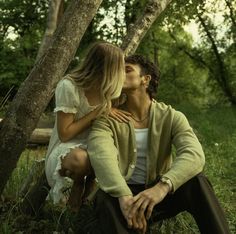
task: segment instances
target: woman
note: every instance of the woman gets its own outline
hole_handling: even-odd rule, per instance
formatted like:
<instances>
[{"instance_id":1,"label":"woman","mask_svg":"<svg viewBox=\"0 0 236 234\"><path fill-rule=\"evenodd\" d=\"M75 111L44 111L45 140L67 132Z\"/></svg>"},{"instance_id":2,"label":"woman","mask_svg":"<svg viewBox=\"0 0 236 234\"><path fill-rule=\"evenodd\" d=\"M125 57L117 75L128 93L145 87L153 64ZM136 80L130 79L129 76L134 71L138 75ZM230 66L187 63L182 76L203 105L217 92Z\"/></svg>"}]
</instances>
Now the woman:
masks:
<instances>
[{"instance_id":1,"label":"woman","mask_svg":"<svg viewBox=\"0 0 236 234\"><path fill-rule=\"evenodd\" d=\"M80 67L76 69L71 73L65 76L58 84L55 91L56 107L54 111L56 114L56 121L50 141L46 157L46 174L48 182L51 187L50 194L55 204L59 202L64 198L63 192L69 187L71 182L73 182L69 199L69 204L74 210L78 210L83 196L85 184L85 177L89 184L93 178L93 174L86 150L87 146L87 138L90 126L93 120L102 113L107 114L110 112L111 104L112 99L119 97L125 77L124 62L124 56L121 49L109 43L104 42L97 43L92 46Z\"/></svg>"}]
</instances>

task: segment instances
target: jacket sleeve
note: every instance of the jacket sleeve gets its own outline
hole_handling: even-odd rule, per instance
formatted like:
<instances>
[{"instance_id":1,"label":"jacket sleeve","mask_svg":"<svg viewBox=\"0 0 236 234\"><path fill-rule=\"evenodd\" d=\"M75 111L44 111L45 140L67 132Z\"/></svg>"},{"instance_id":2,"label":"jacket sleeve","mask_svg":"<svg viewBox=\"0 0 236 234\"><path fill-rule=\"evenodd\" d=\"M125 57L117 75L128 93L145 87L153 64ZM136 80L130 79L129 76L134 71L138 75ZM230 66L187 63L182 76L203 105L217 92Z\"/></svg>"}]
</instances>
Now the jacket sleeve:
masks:
<instances>
[{"instance_id":1,"label":"jacket sleeve","mask_svg":"<svg viewBox=\"0 0 236 234\"><path fill-rule=\"evenodd\" d=\"M90 161L95 172L96 177L98 181L99 187L104 191L114 197L119 197L129 195L133 195L127 184L120 171L118 163L118 151L114 144L113 133L110 127L108 120L104 118L100 118L94 122L89 135L88 142L88 153Z\"/></svg>"},{"instance_id":2,"label":"jacket sleeve","mask_svg":"<svg viewBox=\"0 0 236 234\"><path fill-rule=\"evenodd\" d=\"M187 118L180 112L174 110L174 115L173 119L171 133L172 131L172 142L175 148L176 152L176 156L173 161L173 162L169 171L163 175L165 177L171 180L173 187L173 192L190 179L202 171L205 163L205 156L201 145L189 124Z\"/></svg>"}]
</instances>

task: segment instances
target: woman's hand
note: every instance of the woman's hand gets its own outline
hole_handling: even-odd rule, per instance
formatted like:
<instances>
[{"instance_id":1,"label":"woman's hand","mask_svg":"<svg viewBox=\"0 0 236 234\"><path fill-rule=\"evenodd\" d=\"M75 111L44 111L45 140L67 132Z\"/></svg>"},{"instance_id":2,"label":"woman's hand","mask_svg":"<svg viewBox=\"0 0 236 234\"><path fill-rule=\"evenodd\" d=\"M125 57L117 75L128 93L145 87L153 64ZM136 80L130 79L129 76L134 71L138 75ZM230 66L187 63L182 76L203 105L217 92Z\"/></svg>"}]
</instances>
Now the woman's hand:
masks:
<instances>
[{"instance_id":1,"label":"woman's hand","mask_svg":"<svg viewBox=\"0 0 236 234\"><path fill-rule=\"evenodd\" d=\"M111 108L109 115L110 116L120 122L126 122L126 123L130 121L131 117L131 113L128 112L120 109L115 108Z\"/></svg>"}]
</instances>

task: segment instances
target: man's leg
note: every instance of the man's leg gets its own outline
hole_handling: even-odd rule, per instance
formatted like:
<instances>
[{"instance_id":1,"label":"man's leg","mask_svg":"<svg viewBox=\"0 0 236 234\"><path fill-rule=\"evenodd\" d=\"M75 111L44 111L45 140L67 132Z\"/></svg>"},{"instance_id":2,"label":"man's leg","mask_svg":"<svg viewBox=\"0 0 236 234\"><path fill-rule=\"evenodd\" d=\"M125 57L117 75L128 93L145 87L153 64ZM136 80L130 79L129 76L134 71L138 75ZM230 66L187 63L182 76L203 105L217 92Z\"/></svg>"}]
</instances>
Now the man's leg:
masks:
<instances>
[{"instance_id":1,"label":"man's leg","mask_svg":"<svg viewBox=\"0 0 236 234\"><path fill-rule=\"evenodd\" d=\"M230 233L228 225L226 221L225 215L207 178L201 173L194 177L187 182L178 189L176 191L173 195L169 195L159 204L154 208L153 217L154 220L160 220L172 217L183 211L187 211L192 214L197 223L201 233L218 234Z\"/></svg>"},{"instance_id":2,"label":"man's leg","mask_svg":"<svg viewBox=\"0 0 236 234\"><path fill-rule=\"evenodd\" d=\"M95 205L95 209L99 220L99 224L103 234L128 234L130 230L128 229L126 220L125 219L120 209L119 202L117 198L112 197L106 193L99 189L96 195Z\"/></svg>"}]
</instances>

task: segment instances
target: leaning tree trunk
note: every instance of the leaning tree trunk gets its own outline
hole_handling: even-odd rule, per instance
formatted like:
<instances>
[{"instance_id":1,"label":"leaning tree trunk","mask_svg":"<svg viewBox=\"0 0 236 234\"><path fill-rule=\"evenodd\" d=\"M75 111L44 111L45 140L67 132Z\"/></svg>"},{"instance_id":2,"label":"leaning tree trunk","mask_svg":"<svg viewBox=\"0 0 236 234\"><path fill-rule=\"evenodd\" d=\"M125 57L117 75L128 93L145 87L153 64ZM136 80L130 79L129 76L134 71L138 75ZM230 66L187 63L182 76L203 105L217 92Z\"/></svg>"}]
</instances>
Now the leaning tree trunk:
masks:
<instances>
[{"instance_id":1,"label":"leaning tree trunk","mask_svg":"<svg viewBox=\"0 0 236 234\"><path fill-rule=\"evenodd\" d=\"M9 108L1 126L0 133L0 194L1 194L11 174L15 167L20 156L26 145L26 143L35 127L40 117L51 97L51 94L57 83L64 74L68 66L74 55L83 35L102 1L103 0L72 0L65 13L61 23L56 31L51 45L43 56L38 61L33 68L26 80L24 81Z\"/></svg>"},{"instance_id":2,"label":"leaning tree trunk","mask_svg":"<svg viewBox=\"0 0 236 234\"><path fill-rule=\"evenodd\" d=\"M121 46L125 53L127 55L131 54L135 52L143 37L159 15L165 10L168 5L172 0L148 0L147 4L144 10L142 15L137 19L135 23L130 25L128 28L129 28L128 33L124 39Z\"/></svg>"},{"instance_id":3,"label":"leaning tree trunk","mask_svg":"<svg viewBox=\"0 0 236 234\"><path fill-rule=\"evenodd\" d=\"M50 46L54 33L55 32L59 22L59 20L63 14L64 2L64 0L51 0L48 12L47 23L45 32L36 57L36 62L38 61L41 56L45 53L46 49Z\"/></svg>"}]
</instances>

